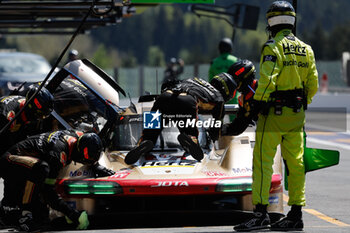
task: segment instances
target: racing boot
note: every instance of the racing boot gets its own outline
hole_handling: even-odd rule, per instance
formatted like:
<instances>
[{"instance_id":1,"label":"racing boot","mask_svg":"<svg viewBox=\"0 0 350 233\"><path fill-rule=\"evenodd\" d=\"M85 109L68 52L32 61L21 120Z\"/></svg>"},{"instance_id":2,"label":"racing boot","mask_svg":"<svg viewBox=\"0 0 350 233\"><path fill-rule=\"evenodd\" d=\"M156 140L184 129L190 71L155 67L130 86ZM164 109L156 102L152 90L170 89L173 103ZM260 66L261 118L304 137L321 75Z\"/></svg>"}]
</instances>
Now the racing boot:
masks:
<instances>
[{"instance_id":1,"label":"racing boot","mask_svg":"<svg viewBox=\"0 0 350 233\"><path fill-rule=\"evenodd\" d=\"M40 225L34 221L32 213L29 211L24 210L23 209L22 214L21 218L18 221L19 230L21 231L32 232L39 232L40 230Z\"/></svg>"},{"instance_id":2,"label":"racing boot","mask_svg":"<svg viewBox=\"0 0 350 233\"><path fill-rule=\"evenodd\" d=\"M136 147L129 152L125 157L125 163L129 165L133 164L137 162L141 156L144 156L152 150L154 146L152 141L148 140L144 140Z\"/></svg>"},{"instance_id":3,"label":"racing boot","mask_svg":"<svg viewBox=\"0 0 350 233\"><path fill-rule=\"evenodd\" d=\"M290 211L288 212L287 216L276 222L272 224L271 225L271 230L274 231L303 231L304 223L303 225L301 206L293 205L292 205L292 207Z\"/></svg>"},{"instance_id":4,"label":"racing boot","mask_svg":"<svg viewBox=\"0 0 350 233\"><path fill-rule=\"evenodd\" d=\"M188 134L180 133L177 139L186 152L192 155L196 160L200 161L202 160L204 155L202 150L199 144L198 145L198 140L196 137L187 135Z\"/></svg>"},{"instance_id":5,"label":"racing boot","mask_svg":"<svg viewBox=\"0 0 350 233\"><path fill-rule=\"evenodd\" d=\"M246 221L238 225L234 226L234 230L238 232L246 232L255 230L266 229L270 227L270 220L269 216L267 212L267 205L265 205L257 204L252 217Z\"/></svg>"}]
</instances>

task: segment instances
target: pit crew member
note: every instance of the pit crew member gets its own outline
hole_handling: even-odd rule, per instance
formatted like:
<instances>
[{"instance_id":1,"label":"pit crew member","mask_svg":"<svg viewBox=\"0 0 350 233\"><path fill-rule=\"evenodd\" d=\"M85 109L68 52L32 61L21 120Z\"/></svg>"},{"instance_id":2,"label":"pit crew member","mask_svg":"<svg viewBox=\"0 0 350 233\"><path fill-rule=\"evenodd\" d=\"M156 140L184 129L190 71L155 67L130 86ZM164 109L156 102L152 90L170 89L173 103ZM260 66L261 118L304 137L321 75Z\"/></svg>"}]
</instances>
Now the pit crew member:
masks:
<instances>
[{"instance_id":1,"label":"pit crew member","mask_svg":"<svg viewBox=\"0 0 350 233\"><path fill-rule=\"evenodd\" d=\"M278 145L281 144L281 152L288 170L289 196L288 204L291 208L286 217L271 225L271 230L284 231L290 230L294 231L303 229L302 208L305 204L305 171L303 159L303 129L305 122L305 110L318 90L318 76L316 68L314 54L312 48L297 38L291 31L295 25L296 14L292 5L286 1L277 1L272 3L266 15L268 23L268 29L271 35L271 39L267 41L263 47L260 63L260 74L259 85L253 98L260 105L272 105L267 113L259 115L256 132L256 140L253 155L253 172L252 199L255 209L253 218L233 228L237 231L247 231L268 228L270 224L270 220L267 210L272 173L273 160Z\"/></svg>"},{"instance_id":2,"label":"pit crew member","mask_svg":"<svg viewBox=\"0 0 350 233\"><path fill-rule=\"evenodd\" d=\"M26 138L26 136L31 135L37 134L41 132L40 126L39 125L40 121L49 115L53 109L53 96L46 88L42 88L35 97L29 105L23 111L19 117L9 126L7 130L3 132L0 136L1 140L0 151L0 155L6 152L6 150L16 143ZM0 127L2 128L6 126L23 107L31 96L38 90L38 86L33 85L28 88L26 97L18 95L14 95L0 98Z\"/></svg>"},{"instance_id":3,"label":"pit crew member","mask_svg":"<svg viewBox=\"0 0 350 233\"><path fill-rule=\"evenodd\" d=\"M37 230L48 222L48 212L47 207L45 211L46 202L52 208L61 212L66 216L68 222L73 222L77 229L86 229L89 225L88 217L86 211L79 212L66 203L56 192L54 188L55 182L60 170L68 165L73 161L90 166L96 177L113 175L114 172L98 164L99 159L103 148L102 142L98 135L94 133L83 133L79 131L67 130L61 130L32 136L16 144L7 151L0 159L0 174L4 181L4 197L1 203L2 204L0 213L4 213L1 217L2 221L9 225L16 225L20 230L29 231Z\"/></svg>"},{"instance_id":4,"label":"pit crew member","mask_svg":"<svg viewBox=\"0 0 350 233\"><path fill-rule=\"evenodd\" d=\"M253 97L258 86L258 82L255 78L255 74L256 72L255 67L251 61L247 60L240 60L234 64L229 68L228 73L232 75L233 78L237 84L237 91L241 94L238 98L239 102L239 109L236 118L230 123L224 124L221 130L221 135L238 135L244 132L250 124L254 125L257 120L258 114L254 106L254 102Z\"/></svg>"},{"instance_id":5,"label":"pit crew member","mask_svg":"<svg viewBox=\"0 0 350 233\"><path fill-rule=\"evenodd\" d=\"M151 110L153 112L158 111L164 115L171 115L175 116L180 115L176 120L188 121L188 119L198 119L198 111L209 111L215 120L221 120L224 115L224 103L232 98L237 86L235 82L229 74L225 73L221 73L213 78L210 83L199 78L186 79L174 87L166 90L157 98ZM144 156L151 151L162 129L144 129L143 134L138 143L138 146L133 149L126 155L125 160L126 164L132 164L138 161L141 156ZM196 126L179 127L180 135L178 136L178 140L187 153L190 154L199 161L203 158L203 152L198 142L198 130ZM211 137L214 141L218 139L220 128L212 128L210 131Z\"/></svg>"},{"instance_id":6,"label":"pit crew member","mask_svg":"<svg viewBox=\"0 0 350 233\"><path fill-rule=\"evenodd\" d=\"M222 38L218 44L218 48L220 55L211 61L211 63L208 74L209 79L209 83L213 78L214 76L220 73L225 72L229 73L228 72L229 67L239 60L236 56L232 55L233 45L232 40L229 38ZM229 104L237 104L238 102L238 97L235 93L234 98L227 102ZM231 121L235 118L234 117L233 115L229 116L229 117Z\"/></svg>"},{"instance_id":7,"label":"pit crew member","mask_svg":"<svg viewBox=\"0 0 350 233\"><path fill-rule=\"evenodd\" d=\"M177 59L173 57L174 58L171 58L169 63L168 63L167 67L164 72L164 80L163 78L161 89L162 91L172 87L180 82L179 75L181 75L183 73L184 69L184 62L181 58Z\"/></svg>"}]
</instances>

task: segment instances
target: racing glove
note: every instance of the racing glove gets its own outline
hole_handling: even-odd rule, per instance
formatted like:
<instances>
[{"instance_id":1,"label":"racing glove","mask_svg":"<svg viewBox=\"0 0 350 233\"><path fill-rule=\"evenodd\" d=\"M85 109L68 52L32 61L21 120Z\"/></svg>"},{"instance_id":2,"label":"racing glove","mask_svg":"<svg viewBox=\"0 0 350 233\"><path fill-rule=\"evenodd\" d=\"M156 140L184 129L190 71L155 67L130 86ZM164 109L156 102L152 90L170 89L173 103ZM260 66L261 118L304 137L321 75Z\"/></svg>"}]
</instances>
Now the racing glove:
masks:
<instances>
[{"instance_id":1,"label":"racing glove","mask_svg":"<svg viewBox=\"0 0 350 233\"><path fill-rule=\"evenodd\" d=\"M269 110L270 104L264 101L260 101L256 100L253 99L250 103L250 114L253 119L260 113L263 115L267 115Z\"/></svg>"},{"instance_id":2,"label":"racing glove","mask_svg":"<svg viewBox=\"0 0 350 233\"><path fill-rule=\"evenodd\" d=\"M95 178L102 177L110 176L116 173L114 171L103 166L98 163L94 164L96 165L93 165L92 169L94 173Z\"/></svg>"},{"instance_id":3,"label":"racing glove","mask_svg":"<svg viewBox=\"0 0 350 233\"><path fill-rule=\"evenodd\" d=\"M79 230L85 230L88 228L89 224L88 216L86 211L79 212L75 210L73 213L68 216L65 216L66 220L68 224L76 224L76 229Z\"/></svg>"}]
</instances>

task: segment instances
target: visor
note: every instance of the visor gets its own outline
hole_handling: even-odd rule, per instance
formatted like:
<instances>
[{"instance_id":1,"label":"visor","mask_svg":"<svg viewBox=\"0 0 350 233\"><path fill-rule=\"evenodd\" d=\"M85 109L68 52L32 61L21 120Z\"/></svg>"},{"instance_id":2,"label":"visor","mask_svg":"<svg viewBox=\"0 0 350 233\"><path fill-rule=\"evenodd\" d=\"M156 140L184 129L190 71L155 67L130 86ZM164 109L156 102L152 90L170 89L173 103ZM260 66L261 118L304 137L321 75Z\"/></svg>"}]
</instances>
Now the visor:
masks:
<instances>
[{"instance_id":1,"label":"visor","mask_svg":"<svg viewBox=\"0 0 350 233\"><path fill-rule=\"evenodd\" d=\"M293 16L285 15L282 15L278 16L272 17L268 19L268 25L271 27L277 25L283 24L287 24L294 25L295 23L295 17Z\"/></svg>"}]
</instances>

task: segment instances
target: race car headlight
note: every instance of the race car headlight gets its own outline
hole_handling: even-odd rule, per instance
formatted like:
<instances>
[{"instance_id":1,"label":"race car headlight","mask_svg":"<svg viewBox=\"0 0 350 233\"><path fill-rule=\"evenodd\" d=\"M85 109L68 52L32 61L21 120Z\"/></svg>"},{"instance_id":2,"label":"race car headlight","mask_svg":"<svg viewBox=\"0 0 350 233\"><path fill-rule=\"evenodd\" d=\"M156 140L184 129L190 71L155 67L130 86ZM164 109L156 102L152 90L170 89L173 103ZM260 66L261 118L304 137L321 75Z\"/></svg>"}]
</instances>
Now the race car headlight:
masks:
<instances>
[{"instance_id":1,"label":"race car headlight","mask_svg":"<svg viewBox=\"0 0 350 233\"><path fill-rule=\"evenodd\" d=\"M119 194L123 192L121 187L118 183L107 181L64 181L64 186L66 194L71 195L110 195Z\"/></svg>"},{"instance_id":2,"label":"race car headlight","mask_svg":"<svg viewBox=\"0 0 350 233\"><path fill-rule=\"evenodd\" d=\"M216 187L216 191L219 192L244 192L251 191L252 189L252 179L250 178L239 178L235 179L228 179L220 180L217 185Z\"/></svg>"}]
</instances>

